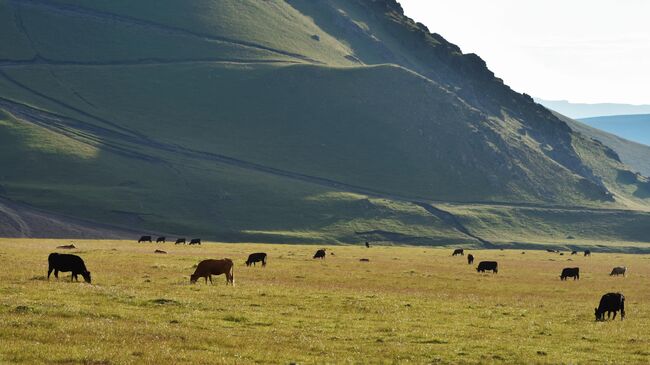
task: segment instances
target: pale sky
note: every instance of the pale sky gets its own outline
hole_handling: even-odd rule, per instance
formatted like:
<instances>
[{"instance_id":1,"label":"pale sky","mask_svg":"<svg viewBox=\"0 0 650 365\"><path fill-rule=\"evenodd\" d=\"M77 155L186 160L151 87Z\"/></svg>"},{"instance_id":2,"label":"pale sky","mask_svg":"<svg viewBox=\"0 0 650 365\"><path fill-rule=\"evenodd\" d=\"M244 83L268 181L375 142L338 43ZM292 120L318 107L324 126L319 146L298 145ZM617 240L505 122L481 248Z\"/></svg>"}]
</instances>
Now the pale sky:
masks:
<instances>
[{"instance_id":1,"label":"pale sky","mask_svg":"<svg viewBox=\"0 0 650 365\"><path fill-rule=\"evenodd\" d=\"M457 45L466 53L476 53L486 61L489 68L515 90L545 99L587 103L611 102L633 104L650 104L650 0L399 0L408 16L427 25L431 32L439 33L447 40Z\"/></svg>"}]
</instances>

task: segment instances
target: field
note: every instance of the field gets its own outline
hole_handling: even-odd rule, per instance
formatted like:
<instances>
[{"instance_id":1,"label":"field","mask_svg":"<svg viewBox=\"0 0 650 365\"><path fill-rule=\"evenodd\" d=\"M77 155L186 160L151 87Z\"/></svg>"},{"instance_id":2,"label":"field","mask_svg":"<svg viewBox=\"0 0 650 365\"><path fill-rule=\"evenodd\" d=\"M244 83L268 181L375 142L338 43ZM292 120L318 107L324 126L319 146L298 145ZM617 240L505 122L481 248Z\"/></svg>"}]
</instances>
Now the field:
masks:
<instances>
[{"instance_id":1,"label":"field","mask_svg":"<svg viewBox=\"0 0 650 365\"><path fill-rule=\"evenodd\" d=\"M500 264L499 274L479 274L461 257L450 257L451 249L379 246L372 247L332 246L327 249L334 254L321 261L310 259L317 247L304 245L206 244L200 247L156 245L169 254L153 254L155 245L121 241L75 241L75 253L83 257L93 276L93 284L69 283L69 275L46 281L47 255L66 241L0 239L0 257L4 266L0 276L0 363L112 364L145 363L201 364L214 363L548 363L647 363L650 359L649 310L650 256L594 253L591 258L555 254L542 251L472 251L478 260L496 259ZM204 258L233 258L236 287L226 286L222 275L212 285L188 283L194 265ZM627 317L625 321L594 322L593 310L602 294L619 290L627 296ZM260 251L270 254L267 268L243 266L247 254ZM580 266L582 280L561 282L557 276L563 267ZM607 276L614 265L626 265L630 273L627 278Z\"/></svg>"}]
</instances>

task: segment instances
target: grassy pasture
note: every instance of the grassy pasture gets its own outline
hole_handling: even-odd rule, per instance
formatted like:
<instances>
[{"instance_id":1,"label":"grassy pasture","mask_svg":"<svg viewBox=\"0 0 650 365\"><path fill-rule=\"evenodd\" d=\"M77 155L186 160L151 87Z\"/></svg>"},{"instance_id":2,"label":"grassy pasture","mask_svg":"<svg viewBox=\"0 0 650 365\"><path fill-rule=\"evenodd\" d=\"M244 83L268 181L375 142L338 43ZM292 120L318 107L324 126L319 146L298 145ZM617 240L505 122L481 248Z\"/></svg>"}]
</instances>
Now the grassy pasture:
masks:
<instances>
[{"instance_id":1,"label":"grassy pasture","mask_svg":"<svg viewBox=\"0 0 650 365\"><path fill-rule=\"evenodd\" d=\"M213 363L549 363L647 363L650 359L649 309L650 256L594 253L593 257L559 255L540 251L472 251L478 260L499 260L500 274L478 274L462 257L450 257L451 250L422 247L371 247L331 246L334 255L321 262L310 259L317 247L303 245L205 244L201 247L143 244L120 241L75 241L76 253L83 257L93 276L93 285L70 283L68 274L46 282L47 255L68 241L0 239L0 258L3 263L0 282L0 363L113 364L144 363L204 364ZM200 259L229 257L235 261L235 287L227 287L223 276L217 278L214 285L188 283L194 266ZM627 320L596 323L592 312L602 294L619 290L627 296ZM260 251L269 253L268 267L246 268L243 263L249 253ZM559 272L566 266L579 266L582 273L580 281L559 282ZM625 279L607 276L614 265L626 265L630 273ZM168 251L168 255L154 255L154 246ZM369 258L369 263L358 262L359 258Z\"/></svg>"}]
</instances>

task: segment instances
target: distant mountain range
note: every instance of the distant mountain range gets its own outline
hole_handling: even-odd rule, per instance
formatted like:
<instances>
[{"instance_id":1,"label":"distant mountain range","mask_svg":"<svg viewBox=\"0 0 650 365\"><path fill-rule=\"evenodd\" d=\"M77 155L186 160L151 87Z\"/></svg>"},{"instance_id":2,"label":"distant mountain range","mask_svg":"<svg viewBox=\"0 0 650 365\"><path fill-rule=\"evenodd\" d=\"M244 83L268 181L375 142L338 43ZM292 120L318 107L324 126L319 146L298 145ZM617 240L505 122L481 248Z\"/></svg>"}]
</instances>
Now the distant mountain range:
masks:
<instances>
[{"instance_id":1,"label":"distant mountain range","mask_svg":"<svg viewBox=\"0 0 650 365\"><path fill-rule=\"evenodd\" d=\"M628 115L606 116L582 119L579 120L588 125L630 140L650 146L650 114L644 114L642 115Z\"/></svg>"},{"instance_id":2,"label":"distant mountain range","mask_svg":"<svg viewBox=\"0 0 650 365\"><path fill-rule=\"evenodd\" d=\"M562 100L558 101L554 101L535 98L536 102L546 107L570 118L578 119L607 116L642 114L650 114L650 105L635 105L627 104L605 103L590 104L580 103L572 103Z\"/></svg>"}]
</instances>

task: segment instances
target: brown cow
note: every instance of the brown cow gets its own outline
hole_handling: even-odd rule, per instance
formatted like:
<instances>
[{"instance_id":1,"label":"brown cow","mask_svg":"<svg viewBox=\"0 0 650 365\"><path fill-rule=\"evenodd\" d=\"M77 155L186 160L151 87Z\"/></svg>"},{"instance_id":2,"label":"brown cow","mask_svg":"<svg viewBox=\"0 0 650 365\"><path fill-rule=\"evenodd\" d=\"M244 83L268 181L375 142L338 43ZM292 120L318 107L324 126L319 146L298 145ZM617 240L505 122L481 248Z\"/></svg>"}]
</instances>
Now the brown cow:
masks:
<instances>
[{"instance_id":1,"label":"brown cow","mask_svg":"<svg viewBox=\"0 0 650 365\"><path fill-rule=\"evenodd\" d=\"M226 258L221 260L212 260L212 259L201 261L198 265L195 271L191 276L190 281L193 285L200 277L204 277L207 285L208 279L212 285L212 275L217 275L226 274L226 284L232 284L234 287L234 265L232 260Z\"/></svg>"}]
</instances>

